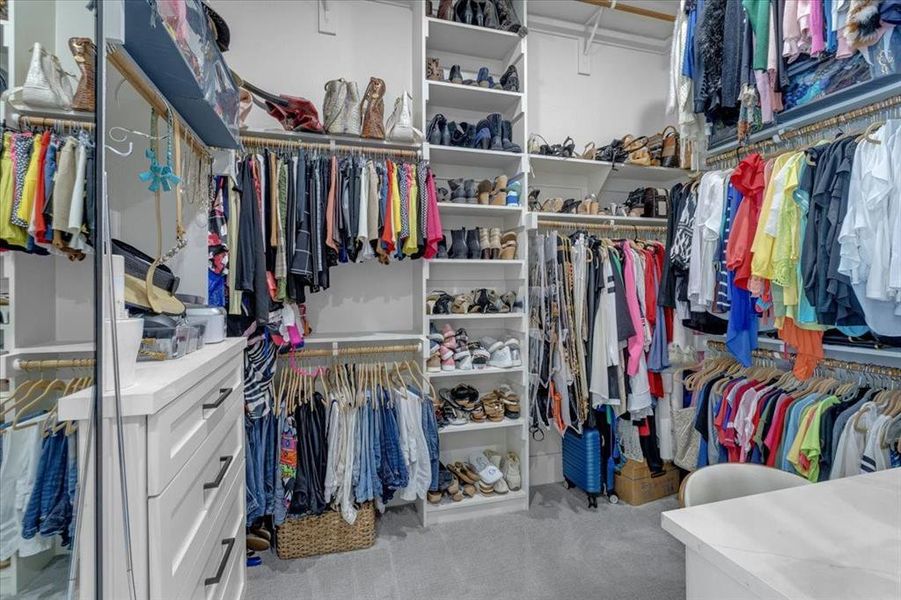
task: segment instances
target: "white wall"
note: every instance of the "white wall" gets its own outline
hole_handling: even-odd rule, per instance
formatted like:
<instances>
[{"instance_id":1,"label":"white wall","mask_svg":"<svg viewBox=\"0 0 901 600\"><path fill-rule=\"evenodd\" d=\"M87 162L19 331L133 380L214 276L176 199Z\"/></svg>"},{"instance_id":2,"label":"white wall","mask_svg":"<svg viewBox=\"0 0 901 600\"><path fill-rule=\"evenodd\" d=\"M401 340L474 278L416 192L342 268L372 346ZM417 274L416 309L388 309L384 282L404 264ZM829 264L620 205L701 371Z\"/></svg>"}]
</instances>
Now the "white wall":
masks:
<instances>
[{"instance_id":1,"label":"white wall","mask_svg":"<svg viewBox=\"0 0 901 600\"><path fill-rule=\"evenodd\" d=\"M45 49L59 58L63 69L77 77L73 82L73 89L77 83L80 73L68 47L68 40L72 37L87 37L94 38L94 13L86 10L87 0L12 0L16 3L14 11L16 52L15 59L15 73L10 84L18 86L22 85L31 59L31 48L35 42L40 42Z\"/></svg>"},{"instance_id":2,"label":"white wall","mask_svg":"<svg viewBox=\"0 0 901 600\"><path fill-rule=\"evenodd\" d=\"M660 131L666 123L665 108L667 89L668 55L636 51L608 45L594 44L591 50L591 75L578 75L577 63L581 40L531 30L528 37L528 116L530 133L540 134L551 144L562 143L568 135L576 141L576 151L580 153L586 143L594 141L599 147L628 133L636 135L651 134Z\"/></svg>"},{"instance_id":3,"label":"white wall","mask_svg":"<svg viewBox=\"0 0 901 600\"><path fill-rule=\"evenodd\" d=\"M215 0L209 3L228 23L231 36L230 50L224 55L231 68L250 82L266 91L304 97L313 101L321 112L325 82L342 77L357 82L361 97L371 76L382 78L386 83L385 107L388 118L395 99L406 89L412 91L412 11L405 7L360 0L345 0L328 3L337 35L319 34L317 2L290 2L269 0L250 2ZM248 121L249 128L279 128L279 123L255 107Z\"/></svg>"}]
</instances>

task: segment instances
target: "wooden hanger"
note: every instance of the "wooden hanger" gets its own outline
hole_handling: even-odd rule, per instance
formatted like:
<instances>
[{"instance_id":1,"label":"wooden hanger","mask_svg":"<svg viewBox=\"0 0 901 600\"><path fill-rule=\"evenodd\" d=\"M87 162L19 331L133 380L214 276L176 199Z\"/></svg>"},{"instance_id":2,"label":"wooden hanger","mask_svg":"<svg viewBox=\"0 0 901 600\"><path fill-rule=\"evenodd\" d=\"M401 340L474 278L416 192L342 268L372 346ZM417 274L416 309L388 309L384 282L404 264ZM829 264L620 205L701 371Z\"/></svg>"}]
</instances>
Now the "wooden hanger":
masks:
<instances>
[{"instance_id":1,"label":"wooden hanger","mask_svg":"<svg viewBox=\"0 0 901 600\"><path fill-rule=\"evenodd\" d=\"M18 430L23 428L19 423L19 419L32 407L37 405L42 400L53 391L64 391L66 388L66 381L59 379L55 379L49 383L42 393L33 400L25 404L18 409L12 424L12 430Z\"/></svg>"}]
</instances>

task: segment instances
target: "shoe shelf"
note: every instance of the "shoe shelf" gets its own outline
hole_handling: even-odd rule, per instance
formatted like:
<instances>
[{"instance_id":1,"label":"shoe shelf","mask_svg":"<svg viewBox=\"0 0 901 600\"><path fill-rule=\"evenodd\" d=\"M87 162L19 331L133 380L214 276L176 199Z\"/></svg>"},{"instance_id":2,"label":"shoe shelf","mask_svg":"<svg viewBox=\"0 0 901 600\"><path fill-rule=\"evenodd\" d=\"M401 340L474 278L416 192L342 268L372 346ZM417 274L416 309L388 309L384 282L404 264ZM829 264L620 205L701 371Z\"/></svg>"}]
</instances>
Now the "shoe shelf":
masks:
<instances>
[{"instance_id":1,"label":"shoe shelf","mask_svg":"<svg viewBox=\"0 0 901 600\"><path fill-rule=\"evenodd\" d=\"M441 81L429 80L427 103L432 106L448 107L482 113L500 113L507 114L516 110L523 97L522 93L489 88L476 85L465 85Z\"/></svg>"},{"instance_id":2,"label":"shoe shelf","mask_svg":"<svg viewBox=\"0 0 901 600\"><path fill-rule=\"evenodd\" d=\"M432 17L427 17L427 50L432 51L445 52L501 61L505 61L518 50L522 50L523 40L518 34L505 31L439 19Z\"/></svg>"},{"instance_id":3,"label":"shoe shelf","mask_svg":"<svg viewBox=\"0 0 901 600\"><path fill-rule=\"evenodd\" d=\"M602 176L606 178L612 167L611 163L581 158L571 158L533 154L528 154L529 162L532 169L537 175L544 173L557 175L594 176Z\"/></svg>"},{"instance_id":4,"label":"shoe shelf","mask_svg":"<svg viewBox=\"0 0 901 600\"><path fill-rule=\"evenodd\" d=\"M429 321L459 321L463 320L470 321L495 320L516 319L524 318L525 314L521 312L511 312L509 313L466 313L436 314L428 315Z\"/></svg>"},{"instance_id":5,"label":"shoe shelf","mask_svg":"<svg viewBox=\"0 0 901 600\"><path fill-rule=\"evenodd\" d=\"M442 215L455 216L490 217L498 217L519 216L522 212L522 206L510 206L488 205L447 202L442 202L438 204L439 210Z\"/></svg>"},{"instance_id":6,"label":"shoe shelf","mask_svg":"<svg viewBox=\"0 0 901 600\"><path fill-rule=\"evenodd\" d=\"M614 166L610 163L600 163L610 165L611 169L608 175L608 183L617 180L623 180L632 181L652 187L669 187L692 176L693 172L685 169L654 166L643 166L619 163Z\"/></svg>"},{"instance_id":7,"label":"shoe shelf","mask_svg":"<svg viewBox=\"0 0 901 600\"><path fill-rule=\"evenodd\" d=\"M520 427L524 425L524 418L512 419L505 419L496 423L489 420L482 422L471 422L461 425L448 425L438 430L440 434L445 434L469 432L476 432L494 429L513 427Z\"/></svg>"},{"instance_id":8,"label":"shoe shelf","mask_svg":"<svg viewBox=\"0 0 901 600\"><path fill-rule=\"evenodd\" d=\"M434 165L451 165L465 167L487 168L510 174L519 173L522 160L522 154L493 150L488 150L473 148L424 144L427 149L430 162Z\"/></svg>"},{"instance_id":9,"label":"shoe shelf","mask_svg":"<svg viewBox=\"0 0 901 600\"><path fill-rule=\"evenodd\" d=\"M427 504L426 510L433 513L464 509L506 502L518 502L527 503L527 492L523 489L515 491L511 491L505 494L492 494L487 496L477 492L475 496L464 499L458 502L454 502L448 498L443 498L440 504ZM527 505L521 508L526 509Z\"/></svg>"},{"instance_id":10,"label":"shoe shelf","mask_svg":"<svg viewBox=\"0 0 901 600\"><path fill-rule=\"evenodd\" d=\"M517 258L504 260L434 259L423 263L421 318L423 335L427 336L431 327L447 323L467 329L470 339L512 337L519 341L522 366L429 372L425 373L435 387L452 387L460 382L472 385L483 395L505 382L520 396L523 412L518 419L449 425L439 430L441 461L465 460L473 452L481 452L487 447L519 454L523 489L503 495L477 495L455 503L445 497L438 506L422 502L423 525L528 509L529 499L528 372L528 293L527 277L528 237L525 223L529 213L525 210L529 185L529 158L527 154L424 143L423 151L445 188L451 178L494 181L501 173L521 185L518 207L442 202L438 204L450 251L452 229L494 227L517 232ZM528 131L528 67L526 38L514 33L425 16L423 1L414 5L414 74L421 76L415 118L424 132L434 114L442 113L450 120L476 122L491 113L499 113L512 122L512 141L524 149ZM441 289L453 294L484 287L515 292L524 305L522 312L425 315L426 297L431 290ZM496 82L510 65L516 65L520 79L520 92L426 79L426 60L436 58L445 76L452 65L460 65L464 74L474 76L482 66L488 68ZM527 1L512 0L523 25L527 25Z\"/></svg>"},{"instance_id":11,"label":"shoe shelf","mask_svg":"<svg viewBox=\"0 0 901 600\"><path fill-rule=\"evenodd\" d=\"M505 368L489 367L481 369L470 369L466 370L456 369L447 371L431 372L426 373L430 379L438 379L458 377L474 377L486 375L491 375L514 374L521 376L525 368L520 366L518 367Z\"/></svg>"}]
</instances>

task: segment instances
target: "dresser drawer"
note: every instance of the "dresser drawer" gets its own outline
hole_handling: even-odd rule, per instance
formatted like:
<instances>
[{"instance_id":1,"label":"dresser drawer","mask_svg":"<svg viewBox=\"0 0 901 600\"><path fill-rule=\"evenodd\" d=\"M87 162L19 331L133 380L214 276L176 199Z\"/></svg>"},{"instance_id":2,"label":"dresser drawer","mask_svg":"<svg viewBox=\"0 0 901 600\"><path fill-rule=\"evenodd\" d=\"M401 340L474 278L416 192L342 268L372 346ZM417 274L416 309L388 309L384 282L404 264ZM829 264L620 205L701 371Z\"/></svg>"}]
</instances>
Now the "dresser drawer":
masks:
<instances>
[{"instance_id":1,"label":"dresser drawer","mask_svg":"<svg viewBox=\"0 0 901 600\"><path fill-rule=\"evenodd\" d=\"M206 600L239 600L243 597L245 585L246 560L244 499L236 494L227 506L222 528L213 539L213 545L195 586L195 598Z\"/></svg>"},{"instance_id":2,"label":"dresser drawer","mask_svg":"<svg viewBox=\"0 0 901 600\"><path fill-rule=\"evenodd\" d=\"M148 480L148 497L158 496L222 420L227 411L237 405L243 406L243 369L240 357L234 357L157 413L147 418L148 454L147 476Z\"/></svg>"},{"instance_id":3,"label":"dresser drawer","mask_svg":"<svg viewBox=\"0 0 901 600\"><path fill-rule=\"evenodd\" d=\"M226 503L233 502L232 490L239 489L238 499L242 504L236 508L243 520L244 484L244 430L241 417L242 406L230 406L217 428L159 496L148 499L149 557L152 597L172 597L173 592L184 593L193 583L191 576L198 563L204 561L213 548L205 548L212 531L218 531L217 521L223 513Z\"/></svg>"}]
</instances>

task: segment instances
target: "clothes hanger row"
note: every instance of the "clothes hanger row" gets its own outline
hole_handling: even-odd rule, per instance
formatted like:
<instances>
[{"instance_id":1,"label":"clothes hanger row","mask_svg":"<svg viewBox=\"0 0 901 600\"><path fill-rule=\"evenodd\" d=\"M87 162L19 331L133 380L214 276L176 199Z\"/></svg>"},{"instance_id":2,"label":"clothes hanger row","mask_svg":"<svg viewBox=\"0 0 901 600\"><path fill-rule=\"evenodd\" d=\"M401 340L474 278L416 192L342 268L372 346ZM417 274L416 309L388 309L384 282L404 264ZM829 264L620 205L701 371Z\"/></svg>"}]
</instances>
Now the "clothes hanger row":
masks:
<instances>
[{"instance_id":1,"label":"clothes hanger row","mask_svg":"<svg viewBox=\"0 0 901 600\"><path fill-rule=\"evenodd\" d=\"M853 123L868 123L867 129L877 123L882 124L887 119L901 117L901 94L813 123L783 132L768 139L711 156L706 159L707 166L734 164L753 153L773 153L775 149L791 140L799 139L791 145L798 149L802 149L813 145L826 131L839 129ZM873 132L867 131L867 139L872 142L877 142L868 136ZM791 149L787 148L781 151L776 151L776 155Z\"/></svg>"},{"instance_id":2,"label":"clothes hanger row","mask_svg":"<svg viewBox=\"0 0 901 600\"><path fill-rule=\"evenodd\" d=\"M344 153L350 155L361 156L371 154L388 157L400 157L416 159L420 158L420 151L371 146L360 146L330 143L310 142L277 138L270 138L247 135L241 135L241 141L247 147L282 149L301 149L317 150L332 153Z\"/></svg>"},{"instance_id":3,"label":"clothes hanger row","mask_svg":"<svg viewBox=\"0 0 901 600\"><path fill-rule=\"evenodd\" d=\"M13 420L8 428L0 429L0 435L7 430L19 430L42 423L45 427L44 436L49 435L65 429L67 435L76 429L74 422L58 421L58 399L87 388L93 385L93 376L77 376L67 380L60 378L49 379L45 378L27 380L20 384L0 406L0 414L13 413ZM33 411L41 408L52 392L60 392L53 406L45 418L41 419L31 419Z\"/></svg>"}]
</instances>

